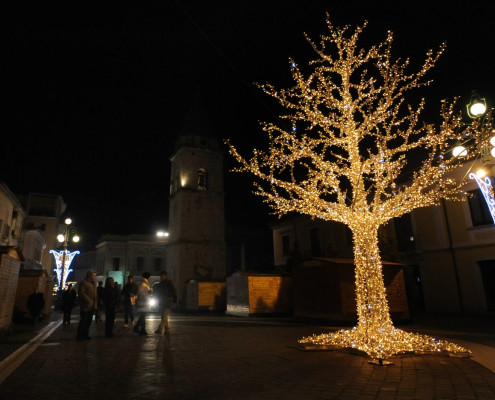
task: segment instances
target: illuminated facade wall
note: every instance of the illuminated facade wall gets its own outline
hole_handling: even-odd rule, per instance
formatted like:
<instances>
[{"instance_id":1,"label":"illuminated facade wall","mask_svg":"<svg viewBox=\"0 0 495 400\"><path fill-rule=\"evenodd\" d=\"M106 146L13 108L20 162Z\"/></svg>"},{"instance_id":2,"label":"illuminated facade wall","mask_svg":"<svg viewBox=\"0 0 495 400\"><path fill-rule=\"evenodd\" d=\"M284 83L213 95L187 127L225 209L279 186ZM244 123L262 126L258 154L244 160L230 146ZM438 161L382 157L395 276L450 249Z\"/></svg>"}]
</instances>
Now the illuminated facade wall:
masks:
<instances>
[{"instance_id":1,"label":"illuminated facade wall","mask_svg":"<svg viewBox=\"0 0 495 400\"><path fill-rule=\"evenodd\" d=\"M440 206L414 210L411 215L417 251L408 253L408 263L420 266L424 298L427 311L456 313L461 312L476 313L493 312L493 299L495 287L488 282L491 268L495 269L495 225L488 214L483 221L476 216L487 212L478 209L482 203L471 200L463 202L446 202ZM479 188L473 179L464 189L468 192L475 191ZM471 167L471 163L458 171L458 175L465 175Z\"/></svg>"}]
</instances>

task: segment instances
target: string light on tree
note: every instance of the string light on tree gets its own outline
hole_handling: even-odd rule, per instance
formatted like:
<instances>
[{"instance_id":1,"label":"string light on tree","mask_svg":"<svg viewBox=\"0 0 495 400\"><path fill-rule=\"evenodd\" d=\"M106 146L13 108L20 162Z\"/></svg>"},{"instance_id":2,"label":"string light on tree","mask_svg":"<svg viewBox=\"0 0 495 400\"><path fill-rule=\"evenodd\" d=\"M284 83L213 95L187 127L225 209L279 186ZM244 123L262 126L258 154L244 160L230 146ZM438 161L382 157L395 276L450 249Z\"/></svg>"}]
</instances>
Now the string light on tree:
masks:
<instances>
[{"instance_id":1,"label":"string light on tree","mask_svg":"<svg viewBox=\"0 0 495 400\"><path fill-rule=\"evenodd\" d=\"M424 98L414 105L406 104L404 95L411 90L431 84L425 77L446 47L442 44L438 51L428 50L422 67L416 72L410 72L409 60L393 59L391 55L393 34L389 31L384 41L367 49L358 48L358 39L367 23L353 29L334 27L327 15L328 33L315 42L306 37L318 57L310 63L306 74L293 59L288 62L294 82L294 87L279 90L270 84L259 85L267 94L278 100L288 112L280 117L290 124L263 123L262 128L268 135L269 147L266 151L254 149L251 158L244 158L228 140L231 153L240 164L234 171L255 174L255 194L262 196L278 216L294 211L324 220L341 222L349 227L353 236L358 324L354 329L303 338L299 342L361 350L380 362L397 353L435 351L468 352L459 346L395 328L390 317L378 245L378 227L417 208L437 205L441 199L460 200L466 195L461 189L468 179L458 182L449 175L459 162L459 157L444 157L453 141L461 141L466 134L478 144L481 140L476 119L462 133L457 133L462 123L460 112L456 112L457 99L442 102L440 111L442 122L439 126L420 123L420 116L425 104ZM398 179L408 162L407 154L420 149L428 155L419 163L408 185L401 185Z\"/></svg>"}]
</instances>

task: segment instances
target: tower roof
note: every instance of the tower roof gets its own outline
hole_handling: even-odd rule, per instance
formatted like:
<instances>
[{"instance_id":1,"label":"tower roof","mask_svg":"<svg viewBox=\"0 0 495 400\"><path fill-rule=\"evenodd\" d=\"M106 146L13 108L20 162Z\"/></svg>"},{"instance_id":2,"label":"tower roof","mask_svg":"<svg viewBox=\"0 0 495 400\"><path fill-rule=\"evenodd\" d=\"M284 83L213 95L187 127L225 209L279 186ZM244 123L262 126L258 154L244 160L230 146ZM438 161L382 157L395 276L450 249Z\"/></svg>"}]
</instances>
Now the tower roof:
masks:
<instances>
[{"instance_id":1,"label":"tower roof","mask_svg":"<svg viewBox=\"0 0 495 400\"><path fill-rule=\"evenodd\" d=\"M202 97L198 86L193 97L189 111L185 119L183 127L180 136L199 136L213 138L217 138L217 137L213 129L205 106L202 100Z\"/></svg>"}]
</instances>

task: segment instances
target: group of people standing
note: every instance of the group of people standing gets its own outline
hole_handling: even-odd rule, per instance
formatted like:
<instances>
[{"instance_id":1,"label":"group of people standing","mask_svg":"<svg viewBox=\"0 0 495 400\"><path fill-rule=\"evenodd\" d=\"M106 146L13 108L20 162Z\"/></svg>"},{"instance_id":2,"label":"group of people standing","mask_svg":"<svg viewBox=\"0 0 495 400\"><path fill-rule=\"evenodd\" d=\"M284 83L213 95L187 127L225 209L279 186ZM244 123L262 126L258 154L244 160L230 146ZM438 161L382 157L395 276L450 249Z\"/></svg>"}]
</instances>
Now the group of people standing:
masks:
<instances>
[{"instance_id":1,"label":"group of people standing","mask_svg":"<svg viewBox=\"0 0 495 400\"><path fill-rule=\"evenodd\" d=\"M94 314L97 321L99 320L99 305L101 304L105 313L105 337L115 337L113 330L117 308L122 297L124 309L124 327L129 327L129 320L133 326L133 332L141 335L147 335L146 328L146 316L150 309L149 301L152 293L149 283L150 272L143 272L141 281L136 285L132 276L128 276L128 281L120 293L118 286L112 277L107 277L104 288L98 290L94 280L95 272L90 270L84 280L80 282L78 292L80 304L80 319L77 331L77 340L89 340L89 330ZM161 316L161 322L155 334L169 333L170 329L168 320L172 306L177 300L177 295L175 287L169 279L166 271L162 271L160 275L160 282L153 288L153 297L157 301ZM64 324L66 320L66 314L64 308ZM134 320L137 312L137 319L135 324ZM67 321L70 322L70 313Z\"/></svg>"}]
</instances>

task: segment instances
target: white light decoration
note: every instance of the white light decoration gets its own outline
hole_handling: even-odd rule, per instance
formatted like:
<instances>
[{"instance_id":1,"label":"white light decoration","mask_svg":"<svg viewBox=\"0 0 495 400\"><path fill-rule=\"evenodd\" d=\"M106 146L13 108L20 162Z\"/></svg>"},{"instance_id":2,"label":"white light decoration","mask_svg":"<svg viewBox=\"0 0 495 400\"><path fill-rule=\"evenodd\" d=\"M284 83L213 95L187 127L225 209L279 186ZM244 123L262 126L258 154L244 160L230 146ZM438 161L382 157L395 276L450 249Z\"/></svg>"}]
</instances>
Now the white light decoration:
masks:
<instances>
[{"instance_id":1,"label":"white light decoration","mask_svg":"<svg viewBox=\"0 0 495 400\"><path fill-rule=\"evenodd\" d=\"M460 182L456 181L451 173L460 162L459 158L442 156L448 153L453 140L461 142L467 135L475 146L481 143L479 117L465 128L456 101L442 101L440 113L442 121L439 126L422 122L420 116L426 102L422 99L415 106L405 102L405 92L430 84L423 77L434 65L443 51L444 45L436 52L429 50L418 72L411 72L408 59L393 59L391 55L392 33L382 42L367 49L358 48L358 39L367 23L354 29L334 27L327 16L328 33L315 42L307 38L318 57L302 70L296 62L289 60L294 85L287 89L277 89L271 84L259 85L265 92L277 100L287 111L280 125L262 122L262 129L267 133L269 144L266 150L254 149L251 158L244 158L227 139L230 152L240 165L233 171L253 173L255 190L278 216L294 212L325 220L343 223L349 227L353 236L357 311L358 323L353 329L301 338L301 344L360 350L381 363L392 355L407 352L470 353L461 346L395 328L390 316L378 244L378 230L380 226L417 208L438 205L441 200L465 200L464 184L469 181L467 177ZM404 169L410 160L407 155L419 149L427 156L413 164L415 169L407 185L400 184ZM475 152L470 152L463 160L473 159Z\"/></svg>"},{"instance_id":2,"label":"white light decoration","mask_svg":"<svg viewBox=\"0 0 495 400\"><path fill-rule=\"evenodd\" d=\"M475 179L484 197L488 207L491 215L495 224L495 195L493 186L490 178L485 176L486 172L481 176L477 174L471 173L469 175L470 179Z\"/></svg>"},{"instance_id":3,"label":"white light decoration","mask_svg":"<svg viewBox=\"0 0 495 400\"><path fill-rule=\"evenodd\" d=\"M66 281L68 274L74 270L69 269L73 259L76 255L81 253L79 251L75 251L71 252L65 250L59 251L54 250L50 250L50 253L53 254L57 267L54 271L57 273L57 277L60 288L65 288Z\"/></svg>"}]
</instances>

